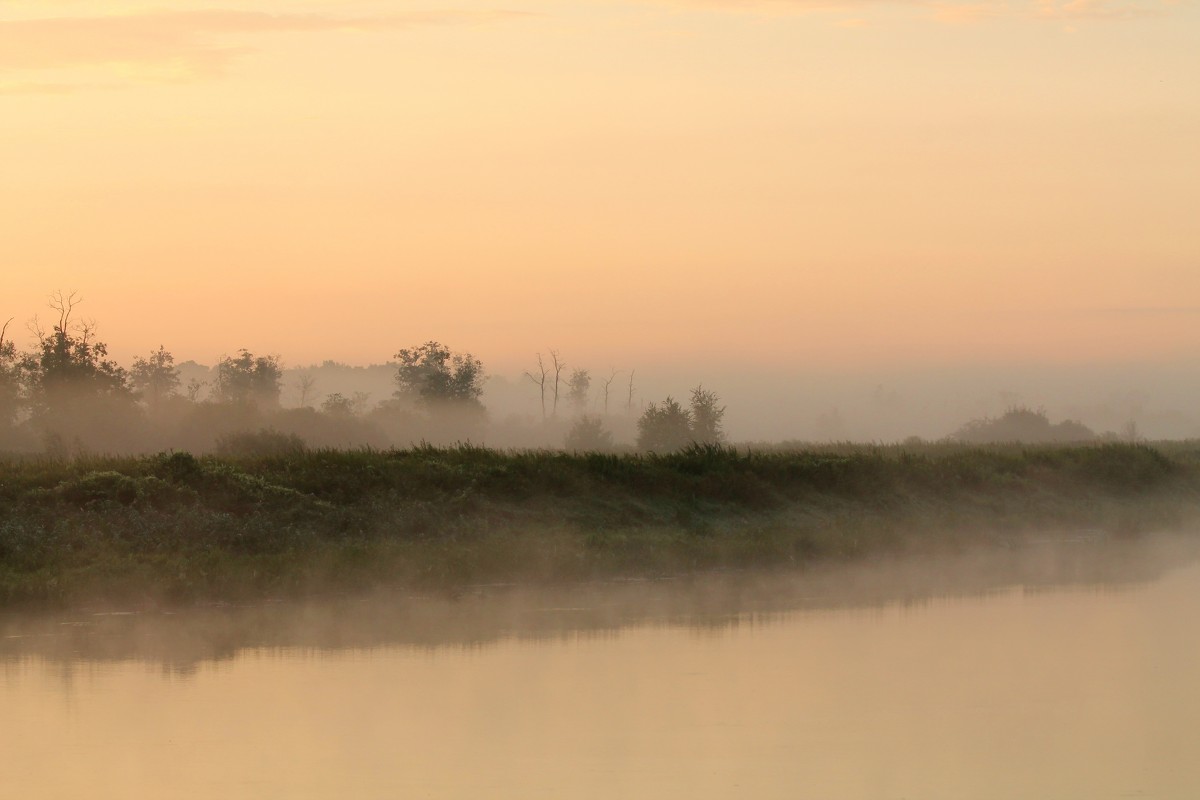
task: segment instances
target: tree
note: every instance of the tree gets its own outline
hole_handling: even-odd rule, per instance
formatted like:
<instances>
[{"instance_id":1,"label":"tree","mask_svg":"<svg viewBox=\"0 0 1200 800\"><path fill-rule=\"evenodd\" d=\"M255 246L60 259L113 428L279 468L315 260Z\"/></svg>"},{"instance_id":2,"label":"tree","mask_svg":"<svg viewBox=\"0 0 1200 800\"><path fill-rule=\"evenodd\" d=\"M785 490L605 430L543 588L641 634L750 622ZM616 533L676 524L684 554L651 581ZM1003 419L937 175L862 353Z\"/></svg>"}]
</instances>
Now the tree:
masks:
<instances>
[{"instance_id":1,"label":"tree","mask_svg":"<svg viewBox=\"0 0 1200 800\"><path fill-rule=\"evenodd\" d=\"M191 378L185 388L185 393L189 402L194 404L199 402L201 393L208 384L208 381L202 381L196 378Z\"/></svg>"},{"instance_id":2,"label":"tree","mask_svg":"<svg viewBox=\"0 0 1200 800\"><path fill-rule=\"evenodd\" d=\"M301 373L294 382L299 393L299 407L304 408L309 406L311 397L315 389L317 382L316 378L312 375L308 373Z\"/></svg>"},{"instance_id":3,"label":"tree","mask_svg":"<svg viewBox=\"0 0 1200 800\"><path fill-rule=\"evenodd\" d=\"M483 392L484 369L481 361L468 353L454 353L447 347L435 341L430 341L418 347L400 350L395 357L399 362L395 379L398 387L395 394L398 399L409 398L428 408L440 406L454 406L483 409L479 398Z\"/></svg>"},{"instance_id":4,"label":"tree","mask_svg":"<svg viewBox=\"0 0 1200 800\"><path fill-rule=\"evenodd\" d=\"M613 443L612 433L606 429L600 417L587 415L582 415L576 419L566 436L564 445L567 450L579 452L604 452L612 449Z\"/></svg>"},{"instance_id":5,"label":"tree","mask_svg":"<svg viewBox=\"0 0 1200 800\"><path fill-rule=\"evenodd\" d=\"M568 380L568 399L577 412L581 412L586 408L591 384L591 377L588 369L577 368L572 371Z\"/></svg>"},{"instance_id":6,"label":"tree","mask_svg":"<svg viewBox=\"0 0 1200 800\"><path fill-rule=\"evenodd\" d=\"M609 412L610 387L618 373L616 369L610 369L610 375L601 381L603 389L603 406L605 417Z\"/></svg>"},{"instance_id":7,"label":"tree","mask_svg":"<svg viewBox=\"0 0 1200 800\"><path fill-rule=\"evenodd\" d=\"M694 441L704 444L716 444L724 441L724 434L722 428L722 422L725 412L725 406L718 406L719 398L716 393L698 386L691 392L691 416L692 436Z\"/></svg>"},{"instance_id":8,"label":"tree","mask_svg":"<svg viewBox=\"0 0 1200 800\"><path fill-rule=\"evenodd\" d=\"M553 405L552 416L557 417L557 411L560 391L561 375L566 366L566 362L561 359L558 351L551 349L550 353L553 365L554 375Z\"/></svg>"},{"instance_id":9,"label":"tree","mask_svg":"<svg viewBox=\"0 0 1200 800\"><path fill-rule=\"evenodd\" d=\"M158 408L163 401L176 395L180 385L179 371L174 365L174 357L161 344L157 351L152 351L148 358L135 357L129 376L131 385L140 393L149 408Z\"/></svg>"},{"instance_id":10,"label":"tree","mask_svg":"<svg viewBox=\"0 0 1200 800\"><path fill-rule=\"evenodd\" d=\"M347 397L340 393L333 393L327 396L322 405L322 411L332 416L343 417L357 416L364 413L370 394L356 390L351 397Z\"/></svg>"},{"instance_id":11,"label":"tree","mask_svg":"<svg viewBox=\"0 0 1200 800\"><path fill-rule=\"evenodd\" d=\"M33 417L37 420L73 412L102 398L133 399L126 371L107 357L107 345L95 339L95 322L75 322L72 317L75 308L81 300L74 292L67 294L59 291L50 296L49 305L60 316L50 332L45 331L35 316L29 327L38 340L34 349L21 357L19 365Z\"/></svg>"},{"instance_id":12,"label":"tree","mask_svg":"<svg viewBox=\"0 0 1200 800\"><path fill-rule=\"evenodd\" d=\"M219 362L213 388L213 396L218 402L235 405L249 405L261 408L278 408L282 385L282 367L278 356L255 356L243 347L237 357L224 356Z\"/></svg>"},{"instance_id":13,"label":"tree","mask_svg":"<svg viewBox=\"0 0 1200 800\"><path fill-rule=\"evenodd\" d=\"M687 446L692 440L692 419L691 412L683 407L669 395L660 405L652 402L647 407L637 422L638 432L637 443L638 449L656 453L671 452Z\"/></svg>"},{"instance_id":14,"label":"tree","mask_svg":"<svg viewBox=\"0 0 1200 800\"><path fill-rule=\"evenodd\" d=\"M540 392L541 408L543 421L545 421L547 415L546 408L546 396L545 398L547 376L548 372L540 352L536 355L538 371L536 375L532 372L526 370L525 374L533 383L539 387Z\"/></svg>"},{"instance_id":15,"label":"tree","mask_svg":"<svg viewBox=\"0 0 1200 800\"><path fill-rule=\"evenodd\" d=\"M74 320L74 311L81 300L76 294L59 291L51 295L49 305L58 315L57 322L47 332L36 317L29 326L37 341L32 349L20 356L17 365L32 428L40 434L48 451L60 455L94 449L113 451L127 448L139 430L139 413L126 371L108 357L106 345L95 337L95 322Z\"/></svg>"},{"instance_id":16,"label":"tree","mask_svg":"<svg viewBox=\"0 0 1200 800\"><path fill-rule=\"evenodd\" d=\"M1097 437L1092 430L1078 421L1066 420L1055 424L1051 423L1044 409L1032 409L1022 406L1012 406L1001 417L994 419L986 417L969 421L950 436L951 440L968 443L1011 442L1038 443L1091 441Z\"/></svg>"},{"instance_id":17,"label":"tree","mask_svg":"<svg viewBox=\"0 0 1200 800\"><path fill-rule=\"evenodd\" d=\"M690 408L685 409L669 395L661 406L651 403L638 421L638 448L654 452L668 452L680 449L692 443L717 444L725 440L722 425L725 407L718 405L719 398L716 393L698 386L692 390Z\"/></svg>"},{"instance_id":18,"label":"tree","mask_svg":"<svg viewBox=\"0 0 1200 800\"><path fill-rule=\"evenodd\" d=\"M0 329L0 430L11 427L16 420L20 398L20 378L16 348L14 343L7 338L7 329L12 320L8 319Z\"/></svg>"}]
</instances>

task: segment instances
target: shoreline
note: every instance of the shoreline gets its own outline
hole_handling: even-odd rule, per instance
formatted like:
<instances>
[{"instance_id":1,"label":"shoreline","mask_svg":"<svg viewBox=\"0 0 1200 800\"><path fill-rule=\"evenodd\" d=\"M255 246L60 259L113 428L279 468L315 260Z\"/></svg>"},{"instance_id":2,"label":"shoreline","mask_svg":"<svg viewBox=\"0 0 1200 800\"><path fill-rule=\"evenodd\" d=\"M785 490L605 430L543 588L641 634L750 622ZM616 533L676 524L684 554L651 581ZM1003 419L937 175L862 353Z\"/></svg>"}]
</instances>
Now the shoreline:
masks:
<instances>
[{"instance_id":1,"label":"shoreline","mask_svg":"<svg viewBox=\"0 0 1200 800\"><path fill-rule=\"evenodd\" d=\"M641 578L728 569L788 566L1021 545L1042 536L1086 531L1088 536L1135 537L1152 531L1186 529L1200 517L1200 444L1064 446L839 446L790 451L746 451L708 446L666 456L579 454L545 451L504 452L473 447L301 452L284 455L239 458L195 457L185 453L59 461L32 459L0 463L0 607L77 607L87 604L154 606L316 595L398 587L452 593L477 583L554 584L617 577Z\"/></svg>"}]
</instances>

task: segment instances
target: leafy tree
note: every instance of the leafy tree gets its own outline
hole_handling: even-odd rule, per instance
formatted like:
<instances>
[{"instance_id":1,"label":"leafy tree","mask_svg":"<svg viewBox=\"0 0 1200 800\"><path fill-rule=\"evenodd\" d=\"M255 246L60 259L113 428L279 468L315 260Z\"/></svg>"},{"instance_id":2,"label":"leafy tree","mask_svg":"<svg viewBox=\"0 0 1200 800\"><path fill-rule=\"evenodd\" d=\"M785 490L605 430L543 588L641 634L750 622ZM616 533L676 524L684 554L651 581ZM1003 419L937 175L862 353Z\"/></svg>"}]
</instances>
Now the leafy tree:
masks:
<instances>
[{"instance_id":1,"label":"leafy tree","mask_svg":"<svg viewBox=\"0 0 1200 800\"><path fill-rule=\"evenodd\" d=\"M577 368L572 371L568 380L568 399L577 412L582 412L586 406L591 385L591 377L588 369Z\"/></svg>"},{"instance_id":2,"label":"leafy tree","mask_svg":"<svg viewBox=\"0 0 1200 800\"><path fill-rule=\"evenodd\" d=\"M679 402L668 396L660 405L653 403L649 404L637 423L638 430L637 445L640 450L662 453L675 451L688 445L692 440L692 416L690 411L682 407Z\"/></svg>"},{"instance_id":3,"label":"leafy tree","mask_svg":"<svg viewBox=\"0 0 1200 800\"><path fill-rule=\"evenodd\" d=\"M698 386L691 392L691 420L693 441L703 444L716 444L724 441L724 433L722 427L722 423L725 412L725 406L718 406L719 396L714 392Z\"/></svg>"},{"instance_id":4,"label":"leafy tree","mask_svg":"<svg viewBox=\"0 0 1200 800\"><path fill-rule=\"evenodd\" d=\"M668 452L681 449L694 442L704 444L716 444L725 440L722 423L726 407L718 405L719 398L716 393L698 386L691 392L691 406L687 410L670 396L660 405L651 403L638 421L638 449L654 452Z\"/></svg>"},{"instance_id":5,"label":"leafy tree","mask_svg":"<svg viewBox=\"0 0 1200 800\"><path fill-rule=\"evenodd\" d=\"M950 438L956 441L971 443L1006 442L1041 443L1092 441L1097 435L1089 428L1078 421L1066 420L1055 424L1051 423L1044 409L1033 410L1023 406L1015 406L1008 409L1001 417L993 419L988 417L972 420L960 427Z\"/></svg>"},{"instance_id":6,"label":"leafy tree","mask_svg":"<svg viewBox=\"0 0 1200 800\"><path fill-rule=\"evenodd\" d=\"M565 449L580 452L603 452L613 449L613 434L605 428L602 419L596 416L584 415L577 418L568 432L564 443Z\"/></svg>"},{"instance_id":7,"label":"leafy tree","mask_svg":"<svg viewBox=\"0 0 1200 800\"><path fill-rule=\"evenodd\" d=\"M255 356L243 347L237 357L224 356L218 364L212 393L218 402L236 405L250 405L262 408L278 408L282 385L282 367L278 356Z\"/></svg>"},{"instance_id":8,"label":"leafy tree","mask_svg":"<svg viewBox=\"0 0 1200 800\"><path fill-rule=\"evenodd\" d=\"M102 398L132 400L132 395L126 371L107 357L107 345L95 339L95 323L77 323L71 319L74 308L80 301L75 294L54 293L50 300L50 307L59 313L59 319L50 332L46 332L35 319L31 327L38 341L33 350L23 355L18 362L31 412L36 421L78 411Z\"/></svg>"},{"instance_id":9,"label":"leafy tree","mask_svg":"<svg viewBox=\"0 0 1200 800\"><path fill-rule=\"evenodd\" d=\"M454 353L447 347L435 341L429 341L418 347L400 350L395 357L399 363L396 376L397 389L395 396L399 399L410 398L428 408L451 405L482 410L480 399L483 392L484 369L481 361L468 353Z\"/></svg>"},{"instance_id":10,"label":"leafy tree","mask_svg":"<svg viewBox=\"0 0 1200 800\"><path fill-rule=\"evenodd\" d=\"M161 344L157 351L152 351L148 358L136 357L130 371L130 383L140 394L150 408L157 408L164 401L176 395L180 386L179 370L174 365L174 357Z\"/></svg>"},{"instance_id":11,"label":"leafy tree","mask_svg":"<svg viewBox=\"0 0 1200 800\"><path fill-rule=\"evenodd\" d=\"M322 403L322 411L332 416L343 417L349 417L358 415L364 412L369 398L369 393L357 391L351 397L347 397L340 393L330 393Z\"/></svg>"},{"instance_id":12,"label":"leafy tree","mask_svg":"<svg viewBox=\"0 0 1200 800\"><path fill-rule=\"evenodd\" d=\"M30 327L37 340L33 348L20 356L17 365L32 429L40 435L49 452L60 455L91 450L111 451L125 449L140 430L141 421L126 371L108 357L106 344L96 339L94 323L75 321L73 313L80 300L74 293L60 292L51 295L49 305L59 316L51 331L46 331L35 317Z\"/></svg>"},{"instance_id":13,"label":"leafy tree","mask_svg":"<svg viewBox=\"0 0 1200 800\"><path fill-rule=\"evenodd\" d=\"M11 322L10 318L0 329L0 430L11 427L16 419L20 398L20 378L16 348L14 343L6 337L8 326Z\"/></svg>"}]
</instances>

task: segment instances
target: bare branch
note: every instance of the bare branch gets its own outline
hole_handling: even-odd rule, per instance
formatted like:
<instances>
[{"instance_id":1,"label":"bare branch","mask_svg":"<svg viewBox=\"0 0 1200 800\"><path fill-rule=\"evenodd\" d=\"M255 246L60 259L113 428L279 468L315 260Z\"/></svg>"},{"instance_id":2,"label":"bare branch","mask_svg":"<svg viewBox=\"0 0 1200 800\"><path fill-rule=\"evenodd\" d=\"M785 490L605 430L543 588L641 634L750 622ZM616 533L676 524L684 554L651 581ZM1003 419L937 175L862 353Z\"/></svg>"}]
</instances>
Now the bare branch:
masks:
<instances>
[{"instance_id":1,"label":"bare branch","mask_svg":"<svg viewBox=\"0 0 1200 800\"><path fill-rule=\"evenodd\" d=\"M45 343L46 337L46 333L37 316L35 315L32 319L27 322L26 327L29 332L36 337L40 345Z\"/></svg>"},{"instance_id":2,"label":"bare branch","mask_svg":"<svg viewBox=\"0 0 1200 800\"><path fill-rule=\"evenodd\" d=\"M56 329L66 334L70 319L73 309L83 301L75 290L67 293L60 289L51 294L48 301L49 307L59 313L59 321Z\"/></svg>"},{"instance_id":3,"label":"bare branch","mask_svg":"<svg viewBox=\"0 0 1200 800\"><path fill-rule=\"evenodd\" d=\"M299 404L301 408L305 408L309 406L309 399L314 394L317 381L315 377L308 373L302 373L296 380L296 385L300 393Z\"/></svg>"},{"instance_id":4,"label":"bare branch","mask_svg":"<svg viewBox=\"0 0 1200 800\"><path fill-rule=\"evenodd\" d=\"M554 382L553 407L552 415L557 417L557 409L559 397L560 378L562 371L566 366L566 362L560 359L559 351L551 349L550 353L553 365L555 381Z\"/></svg>"},{"instance_id":5,"label":"bare branch","mask_svg":"<svg viewBox=\"0 0 1200 800\"><path fill-rule=\"evenodd\" d=\"M609 406L610 388L617 375L621 373L614 368L610 368L610 374L607 378L602 380L603 387L604 409L605 416L607 416L609 412Z\"/></svg>"},{"instance_id":6,"label":"bare branch","mask_svg":"<svg viewBox=\"0 0 1200 800\"><path fill-rule=\"evenodd\" d=\"M547 370L544 364L540 351L537 355L537 363L539 372L536 377L532 372L528 371L524 373L533 383L539 387L541 398L541 405L543 421L546 417L545 387L547 376Z\"/></svg>"}]
</instances>

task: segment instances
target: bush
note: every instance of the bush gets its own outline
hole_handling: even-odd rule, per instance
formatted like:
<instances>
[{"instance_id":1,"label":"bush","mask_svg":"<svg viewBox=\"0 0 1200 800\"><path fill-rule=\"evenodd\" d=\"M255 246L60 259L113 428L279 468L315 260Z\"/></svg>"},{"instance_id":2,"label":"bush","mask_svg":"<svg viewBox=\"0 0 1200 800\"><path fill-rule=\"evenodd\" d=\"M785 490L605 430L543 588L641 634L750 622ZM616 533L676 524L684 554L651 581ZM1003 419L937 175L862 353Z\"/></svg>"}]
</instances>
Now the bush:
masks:
<instances>
[{"instance_id":1,"label":"bush","mask_svg":"<svg viewBox=\"0 0 1200 800\"><path fill-rule=\"evenodd\" d=\"M1079 421L1067 420L1053 425L1043 409L1034 410L1024 407L1012 407L1001 417L994 419L986 417L969 421L950 436L951 440L966 443L1018 442L1023 443L1059 443L1092 441L1096 439L1096 434Z\"/></svg>"},{"instance_id":2,"label":"bush","mask_svg":"<svg viewBox=\"0 0 1200 800\"><path fill-rule=\"evenodd\" d=\"M638 449L658 453L672 452L683 448L693 441L691 412L683 408L676 400L669 396L660 405L651 402L638 421L638 434L637 443Z\"/></svg>"},{"instance_id":3,"label":"bush","mask_svg":"<svg viewBox=\"0 0 1200 800\"><path fill-rule=\"evenodd\" d=\"M600 417L584 415L576 420L566 435L564 446L567 451L588 452L606 452L611 450L613 446L613 434L605 428Z\"/></svg>"},{"instance_id":4,"label":"bush","mask_svg":"<svg viewBox=\"0 0 1200 800\"><path fill-rule=\"evenodd\" d=\"M272 429L262 429L256 432L236 432L218 438L216 444L217 455L238 457L255 456L273 456L293 454L305 450L305 441L296 435L283 433Z\"/></svg>"}]
</instances>

